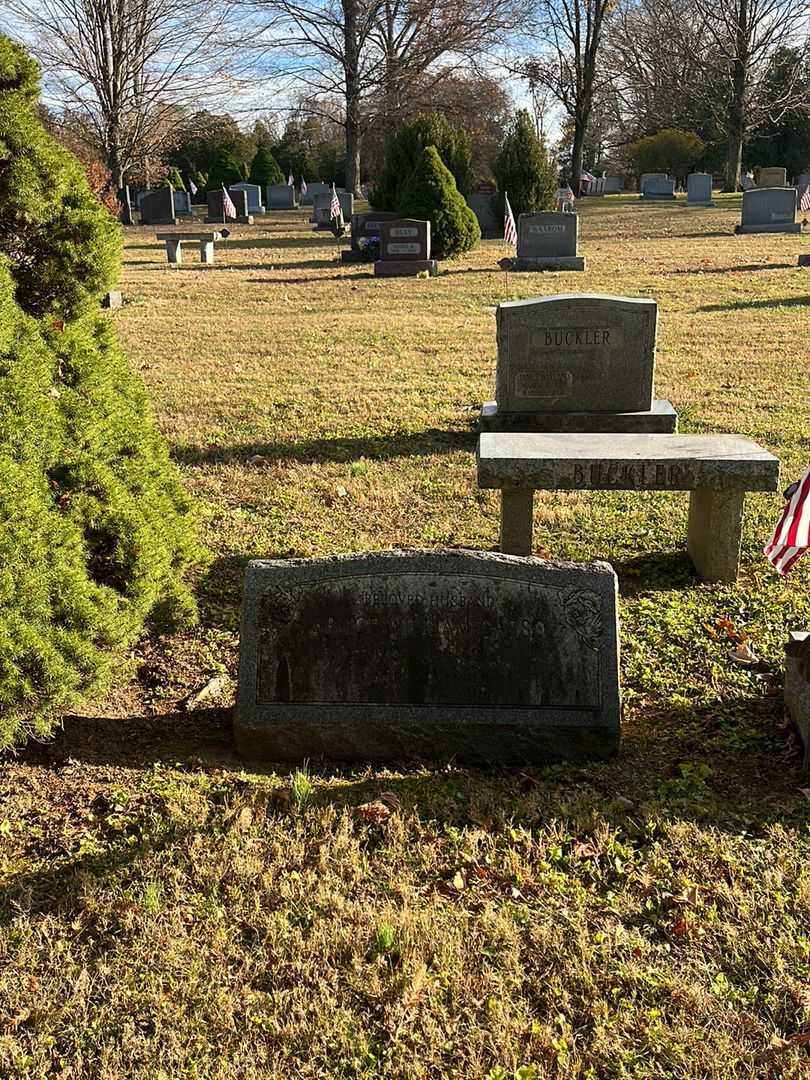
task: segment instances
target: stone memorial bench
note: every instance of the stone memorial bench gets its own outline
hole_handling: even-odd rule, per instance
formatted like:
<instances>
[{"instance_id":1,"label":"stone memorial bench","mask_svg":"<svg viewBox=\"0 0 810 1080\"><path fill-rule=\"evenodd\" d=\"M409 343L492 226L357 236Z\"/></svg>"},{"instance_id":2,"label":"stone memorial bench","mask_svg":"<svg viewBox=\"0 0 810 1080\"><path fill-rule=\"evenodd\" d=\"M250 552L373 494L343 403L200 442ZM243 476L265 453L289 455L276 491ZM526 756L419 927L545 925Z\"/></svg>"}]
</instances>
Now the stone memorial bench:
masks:
<instances>
[{"instance_id":1,"label":"stone memorial bench","mask_svg":"<svg viewBox=\"0 0 810 1080\"><path fill-rule=\"evenodd\" d=\"M478 446L478 486L501 491L501 551L524 556L532 551L533 491L538 490L689 490L690 494L687 549L701 578L708 582L735 582L738 574L745 491L777 491L779 474L779 459L753 441L734 435L531 433L482 433Z\"/></svg>"},{"instance_id":2,"label":"stone memorial bench","mask_svg":"<svg viewBox=\"0 0 810 1080\"><path fill-rule=\"evenodd\" d=\"M199 244L200 261L211 266L214 262L214 243L229 236L228 230L210 232L190 232L158 233L155 238L159 241L165 241L167 260L169 264L176 265L182 264L182 244L187 243Z\"/></svg>"}]
</instances>

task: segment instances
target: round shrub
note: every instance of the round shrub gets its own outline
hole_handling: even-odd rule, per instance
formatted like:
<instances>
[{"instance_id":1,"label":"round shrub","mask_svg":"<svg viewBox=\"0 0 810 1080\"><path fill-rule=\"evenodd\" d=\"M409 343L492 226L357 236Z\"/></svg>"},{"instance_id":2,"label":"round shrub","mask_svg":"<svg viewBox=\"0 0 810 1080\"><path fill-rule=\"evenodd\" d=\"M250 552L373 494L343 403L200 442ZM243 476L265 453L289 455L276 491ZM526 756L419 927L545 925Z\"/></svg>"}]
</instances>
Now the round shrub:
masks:
<instances>
[{"instance_id":1,"label":"round shrub","mask_svg":"<svg viewBox=\"0 0 810 1080\"><path fill-rule=\"evenodd\" d=\"M402 216L431 221L432 253L439 259L452 258L472 248L481 238L480 228L476 217L458 190L452 174L442 161L436 148L428 145L423 151L421 157L404 186L400 196L400 212Z\"/></svg>"},{"instance_id":2,"label":"round shrub","mask_svg":"<svg viewBox=\"0 0 810 1080\"><path fill-rule=\"evenodd\" d=\"M401 195L409 176L420 161L425 147L432 146L436 149L441 160L453 176L457 188L463 194L468 193L472 180L472 149L470 137L463 129L452 126L443 114L433 113L417 118L402 125L386 145L384 170L370 198L375 209L401 212Z\"/></svg>"},{"instance_id":3,"label":"round shrub","mask_svg":"<svg viewBox=\"0 0 810 1080\"><path fill-rule=\"evenodd\" d=\"M218 152L212 164L208 177L208 190L218 189L223 186L228 187L234 184L242 182L243 178L239 163L231 152L222 150Z\"/></svg>"},{"instance_id":4,"label":"round shrub","mask_svg":"<svg viewBox=\"0 0 810 1080\"><path fill-rule=\"evenodd\" d=\"M557 183L557 174L545 146L538 138L528 112L520 109L517 114L513 126L505 137L492 167L498 186L498 191L495 198L495 208L498 215L503 216L505 207L504 192L508 193L510 204L515 215L523 213L553 209Z\"/></svg>"},{"instance_id":5,"label":"round shrub","mask_svg":"<svg viewBox=\"0 0 810 1080\"><path fill-rule=\"evenodd\" d=\"M268 185L284 184L286 180L279 165L273 155L267 147L260 145L252 161L249 176L250 183L259 185L263 192Z\"/></svg>"}]
</instances>

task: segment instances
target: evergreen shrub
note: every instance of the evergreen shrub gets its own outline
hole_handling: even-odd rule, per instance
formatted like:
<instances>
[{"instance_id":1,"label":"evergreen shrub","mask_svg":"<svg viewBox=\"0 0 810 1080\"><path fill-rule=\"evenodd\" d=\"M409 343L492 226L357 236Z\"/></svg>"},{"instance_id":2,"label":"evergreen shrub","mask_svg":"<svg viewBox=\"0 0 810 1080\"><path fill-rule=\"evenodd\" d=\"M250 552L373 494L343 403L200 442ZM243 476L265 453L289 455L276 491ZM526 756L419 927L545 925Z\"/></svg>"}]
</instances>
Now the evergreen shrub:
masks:
<instances>
[{"instance_id":1,"label":"evergreen shrub","mask_svg":"<svg viewBox=\"0 0 810 1080\"><path fill-rule=\"evenodd\" d=\"M405 217L431 221L432 254L439 259L452 258L472 248L481 238L480 228L476 217L457 188L453 175L443 163L436 148L428 145L423 151L420 159L404 185L399 198L400 213Z\"/></svg>"},{"instance_id":2,"label":"evergreen shrub","mask_svg":"<svg viewBox=\"0 0 810 1080\"><path fill-rule=\"evenodd\" d=\"M453 176L457 189L465 196L469 191L473 176L471 139L465 131L450 124L443 114L431 113L403 124L386 145L384 170L370 198L375 209L401 213L401 194L411 174L421 159L425 148L433 145L443 163Z\"/></svg>"},{"instance_id":3,"label":"evergreen shrub","mask_svg":"<svg viewBox=\"0 0 810 1080\"><path fill-rule=\"evenodd\" d=\"M558 184L557 173L545 146L537 136L531 118L526 110L519 110L511 128L505 137L492 168L498 187L494 205L496 213L502 217L505 209L504 193L508 194L510 205L517 221L518 214L554 209L554 197Z\"/></svg>"},{"instance_id":4,"label":"evergreen shrub","mask_svg":"<svg viewBox=\"0 0 810 1080\"><path fill-rule=\"evenodd\" d=\"M251 164L249 176L249 182L260 186L263 194L268 185L285 184L286 179L279 165L270 150L265 146L260 146L256 152Z\"/></svg>"}]
</instances>

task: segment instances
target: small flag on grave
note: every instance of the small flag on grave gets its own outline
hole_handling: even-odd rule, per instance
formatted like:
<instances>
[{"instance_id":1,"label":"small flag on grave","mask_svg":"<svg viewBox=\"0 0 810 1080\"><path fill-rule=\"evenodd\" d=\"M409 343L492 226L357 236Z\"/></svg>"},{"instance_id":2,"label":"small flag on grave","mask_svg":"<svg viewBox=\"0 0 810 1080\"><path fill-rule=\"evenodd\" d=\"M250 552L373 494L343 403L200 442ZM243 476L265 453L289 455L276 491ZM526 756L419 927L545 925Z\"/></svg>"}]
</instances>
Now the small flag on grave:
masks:
<instances>
[{"instance_id":1,"label":"small flag on grave","mask_svg":"<svg viewBox=\"0 0 810 1080\"><path fill-rule=\"evenodd\" d=\"M223 183L222 192L223 190L223 213L224 217L236 220L237 215L235 206L229 194Z\"/></svg>"},{"instance_id":2,"label":"small flag on grave","mask_svg":"<svg viewBox=\"0 0 810 1080\"><path fill-rule=\"evenodd\" d=\"M335 188L335 184L333 182L332 189L332 197L330 207L330 219L335 221L338 227L342 227L344 223L343 219L341 203Z\"/></svg>"},{"instance_id":3,"label":"small flag on grave","mask_svg":"<svg viewBox=\"0 0 810 1080\"><path fill-rule=\"evenodd\" d=\"M772 535L763 551L768 560L780 574L786 575L810 546L810 468L801 479L784 493L788 499Z\"/></svg>"},{"instance_id":4,"label":"small flag on grave","mask_svg":"<svg viewBox=\"0 0 810 1080\"><path fill-rule=\"evenodd\" d=\"M188 184L190 192L191 192L192 196L196 196L198 189L195 183L189 178Z\"/></svg>"},{"instance_id":5,"label":"small flag on grave","mask_svg":"<svg viewBox=\"0 0 810 1080\"><path fill-rule=\"evenodd\" d=\"M801 210L805 211L810 210L810 186L806 186L801 196L799 206Z\"/></svg>"},{"instance_id":6,"label":"small flag on grave","mask_svg":"<svg viewBox=\"0 0 810 1080\"><path fill-rule=\"evenodd\" d=\"M288 177L287 185L290 186L294 186L294 178L292 173L290 173Z\"/></svg>"},{"instance_id":7,"label":"small flag on grave","mask_svg":"<svg viewBox=\"0 0 810 1080\"><path fill-rule=\"evenodd\" d=\"M300 188L301 196L305 196L307 192L307 185L305 179L302 177Z\"/></svg>"},{"instance_id":8,"label":"small flag on grave","mask_svg":"<svg viewBox=\"0 0 810 1080\"><path fill-rule=\"evenodd\" d=\"M516 248L517 248L517 233L515 221L510 203L509 202L507 193L505 193L505 208L504 231L504 242Z\"/></svg>"}]
</instances>

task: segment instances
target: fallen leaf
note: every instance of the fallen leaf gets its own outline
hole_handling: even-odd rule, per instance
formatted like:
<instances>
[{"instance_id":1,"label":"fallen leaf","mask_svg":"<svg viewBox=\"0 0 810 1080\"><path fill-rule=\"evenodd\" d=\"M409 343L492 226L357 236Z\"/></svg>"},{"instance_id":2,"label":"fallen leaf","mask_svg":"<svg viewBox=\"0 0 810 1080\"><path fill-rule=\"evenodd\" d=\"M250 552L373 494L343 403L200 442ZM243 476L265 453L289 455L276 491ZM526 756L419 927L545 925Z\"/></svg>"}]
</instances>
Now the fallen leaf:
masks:
<instances>
[{"instance_id":1,"label":"fallen leaf","mask_svg":"<svg viewBox=\"0 0 810 1080\"><path fill-rule=\"evenodd\" d=\"M747 667L758 662L758 659L746 642L742 641L737 648L733 650L728 654L731 661L739 666Z\"/></svg>"},{"instance_id":2,"label":"fallen leaf","mask_svg":"<svg viewBox=\"0 0 810 1080\"><path fill-rule=\"evenodd\" d=\"M452 880L452 885L458 892L462 892L466 887L466 881L461 871L459 869L455 874Z\"/></svg>"},{"instance_id":3,"label":"fallen leaf","mask_svg":"<svg viewBox=\"0 0 810 1080\"><path fill-rule=\"evenodd\" d=\"M212 698L219 696L226 686L229 679L224 673L211 678L203 687L189 695L185 702L185 710L189 712L193 711Z\"/></svg>"}]
</instances>

